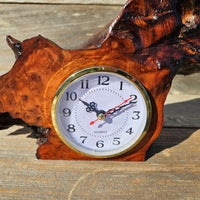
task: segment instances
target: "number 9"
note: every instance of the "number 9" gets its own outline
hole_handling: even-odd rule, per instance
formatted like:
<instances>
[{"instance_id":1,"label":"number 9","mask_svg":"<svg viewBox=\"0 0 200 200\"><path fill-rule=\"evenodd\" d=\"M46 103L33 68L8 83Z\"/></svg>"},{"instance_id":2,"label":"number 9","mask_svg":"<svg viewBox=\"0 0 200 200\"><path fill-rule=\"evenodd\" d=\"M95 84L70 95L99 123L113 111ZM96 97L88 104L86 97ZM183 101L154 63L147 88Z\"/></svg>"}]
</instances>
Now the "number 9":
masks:
<instances>
[{"instance_id":1,"label":"number 9","mask_svg":"<svg viewBox=\"0 0 200 200\"><path fill-rule=\"evenodd\" d=\"M63 111L63 116L65 117L69 117L71 114L71 110L67 108L64 108Z\"/></svg>"}]
</instances>

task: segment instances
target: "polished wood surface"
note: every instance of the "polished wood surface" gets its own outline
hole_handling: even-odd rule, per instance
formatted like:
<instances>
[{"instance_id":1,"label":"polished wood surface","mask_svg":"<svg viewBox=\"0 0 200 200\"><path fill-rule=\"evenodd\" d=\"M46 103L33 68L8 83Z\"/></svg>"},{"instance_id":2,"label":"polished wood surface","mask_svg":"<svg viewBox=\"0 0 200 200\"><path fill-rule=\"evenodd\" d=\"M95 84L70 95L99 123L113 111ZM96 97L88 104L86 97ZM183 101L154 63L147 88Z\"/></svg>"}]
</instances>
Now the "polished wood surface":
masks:
<instances>
[{"instance_id":1,"label":"polished wood surface","mask_svg":"<svg viewBox=\"0 0 200 200\"><path fill-rule=\"evenodd\" d=\"M199 145L200 137L199 130L200 112L199 107L200 91L199 87L200 81L199 73L188 76L176 76L174 80L164 108L164 126L169 128L163 128L159 137L153 144L147 153L147 157L145 162L80 161L57 161L37 160L35 156L35 150L37 147L36 140L31 133L31 130L20 126L14 126L0 131L1 136L0 145L0 199L199 199L200 193L199 179L200 169L199 157L200 153ZM1 74L8 72L14 62L14 57L5 40L5 36L10 34L22 41L26 38L30 38L40 33L44 36L59 44L60 46L68 49L76 47L88 39L92 34L115 18L122 6L103 6L61 5L5 4L1 4L0 9L1 13L0 20L1 25L0 38L0 70ZM56 22L56 30L52 28L52 22Z\"/></svg>"}]
</instances>

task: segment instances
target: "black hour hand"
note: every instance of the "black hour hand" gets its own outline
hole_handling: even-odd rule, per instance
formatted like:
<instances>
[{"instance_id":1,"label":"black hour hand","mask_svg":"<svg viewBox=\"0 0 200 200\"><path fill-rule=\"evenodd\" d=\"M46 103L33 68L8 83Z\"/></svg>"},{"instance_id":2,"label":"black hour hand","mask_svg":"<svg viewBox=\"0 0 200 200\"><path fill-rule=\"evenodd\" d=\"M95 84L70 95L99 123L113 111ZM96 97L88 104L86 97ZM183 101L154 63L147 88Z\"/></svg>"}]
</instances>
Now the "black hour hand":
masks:
<instances>
[{"instance_id":1,"label":"black hour hand","mask_svg":"<svg viewBox=\"0 0 200 200\"><path fill-rule=\"evenodd\" d=\"M97 104L94 102L92 102L88 103L80 99L79 99L86 107L87 105L86 110L88 112L96 112L97 113L98 112L97 108Z\"/></svg>"}]
</instances>

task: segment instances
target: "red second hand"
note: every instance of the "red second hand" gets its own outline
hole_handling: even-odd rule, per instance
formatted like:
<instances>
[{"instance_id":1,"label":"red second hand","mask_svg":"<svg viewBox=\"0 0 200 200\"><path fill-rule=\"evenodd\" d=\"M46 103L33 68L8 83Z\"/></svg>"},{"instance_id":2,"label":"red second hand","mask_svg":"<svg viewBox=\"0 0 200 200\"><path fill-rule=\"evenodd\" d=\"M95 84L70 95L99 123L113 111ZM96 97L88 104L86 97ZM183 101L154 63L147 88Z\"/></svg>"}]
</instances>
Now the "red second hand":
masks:
<instances>
[{"instance_id":1,"label":"red second hand","mask_svg":"<svg viewBox=\"0 0 200 200\"><path fill-rule=\"evenodd\" d=\"M125 103L132 99L132 97L130 97L130 98L126 100L111 110L104 114L104 116L108 115L108 114L116 109ZM95 120L90 122L90 125L92 125L97 121L100 119L98 118Z\"/></svg>"}]
</instances>

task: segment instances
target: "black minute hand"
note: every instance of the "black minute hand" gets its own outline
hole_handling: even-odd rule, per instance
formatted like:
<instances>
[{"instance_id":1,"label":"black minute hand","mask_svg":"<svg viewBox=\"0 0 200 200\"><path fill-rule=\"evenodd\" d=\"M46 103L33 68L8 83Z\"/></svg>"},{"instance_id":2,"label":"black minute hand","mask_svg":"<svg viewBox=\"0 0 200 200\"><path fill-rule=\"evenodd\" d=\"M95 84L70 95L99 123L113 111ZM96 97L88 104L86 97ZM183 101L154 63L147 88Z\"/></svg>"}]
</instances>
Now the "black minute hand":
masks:
<instances>
[{"instance_id":1,"label":"black minute hand","mask_svg":"<svg viewBox=\"0 0 200 200\"><path fill-rule=\"evenodd\" d=\"M115 109L110 109L106 112L108 112L108 114L113 114L119 111L123 108L129 106L131 104L135 104L138 102L136 101L130 101L126 104L122 105Z\"/></svg>"},{"instance_id":2,"label":"black minute hand","mask_svg":"<svg viewBox=\"0 0 200 200\"><path fill-rule=\"evenodd\" d=\"M90 125L92 125L99 120L104 120L106 115L110 114L112 112L120 107L124 104L128 102L128 101L132 99L132 97L131 97L127 99L123 102L117 106L112 109L109 110L105 113L101 113L101 116L97 116L99 117L95 120L90 122ZM102 117L103 114L104 117Z\"/></svg>"}]
</instances>

